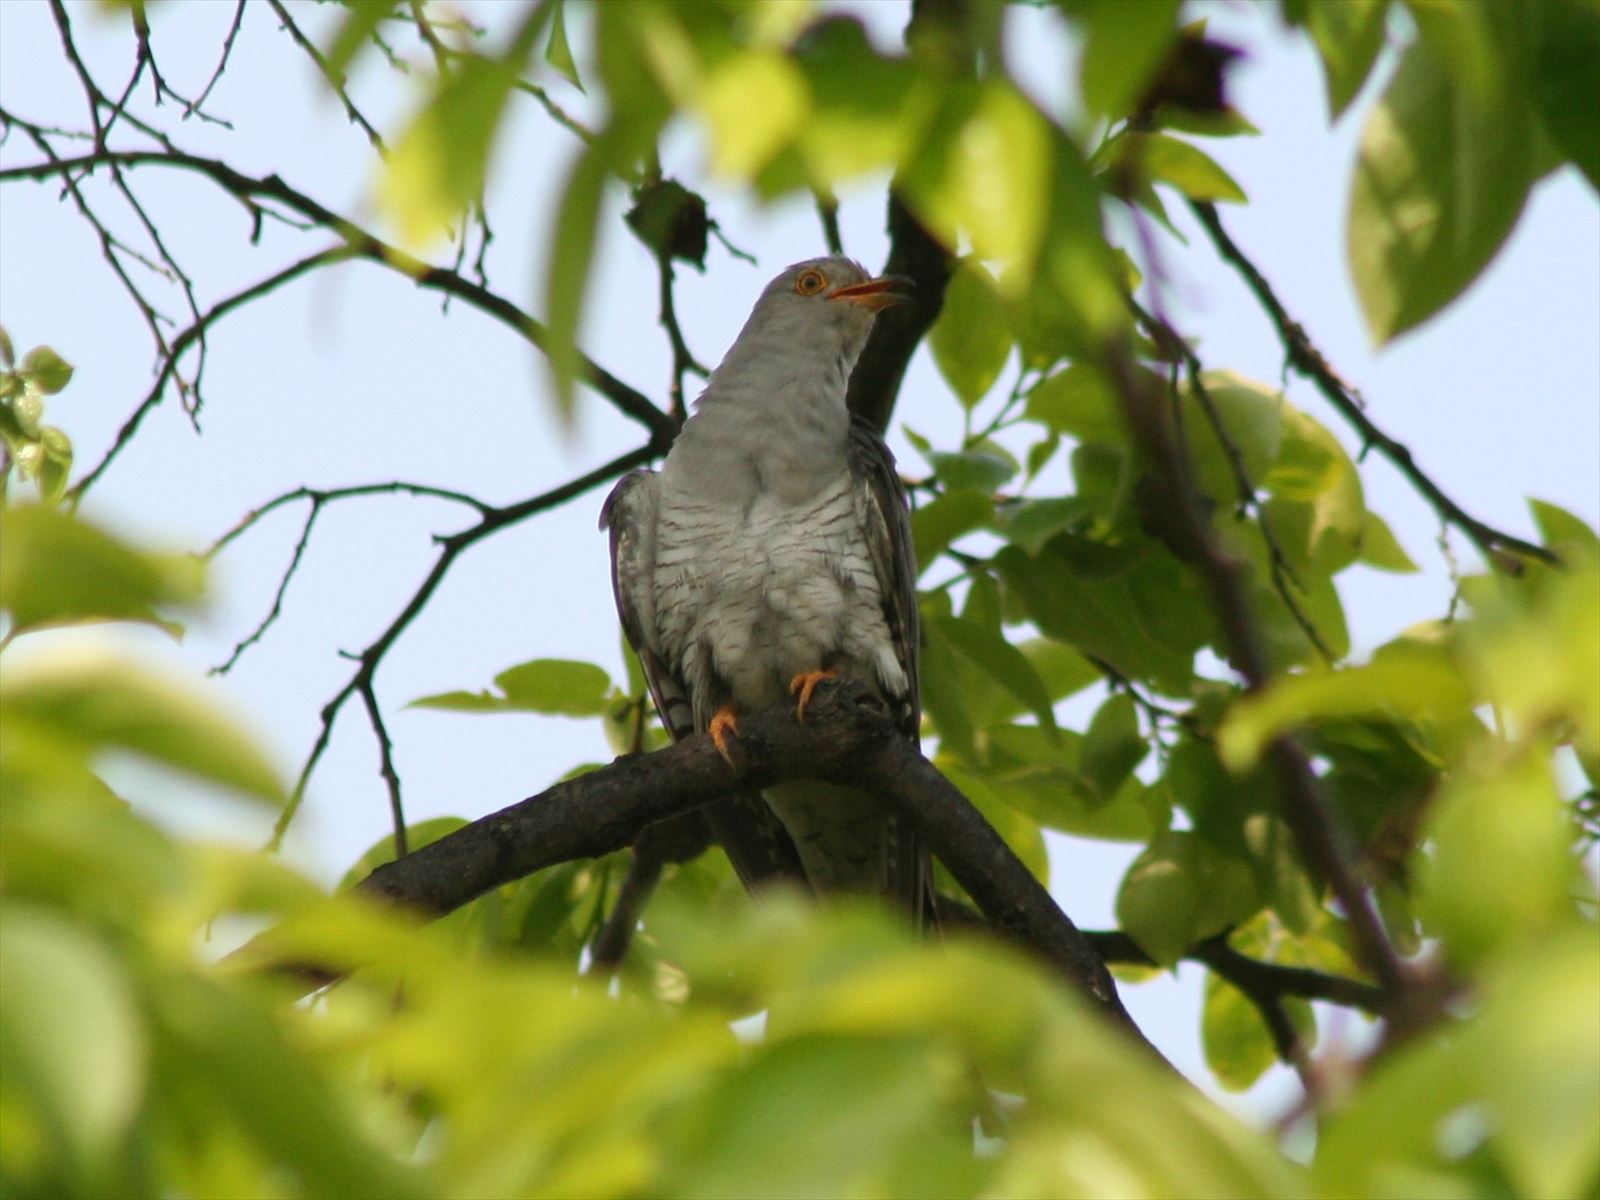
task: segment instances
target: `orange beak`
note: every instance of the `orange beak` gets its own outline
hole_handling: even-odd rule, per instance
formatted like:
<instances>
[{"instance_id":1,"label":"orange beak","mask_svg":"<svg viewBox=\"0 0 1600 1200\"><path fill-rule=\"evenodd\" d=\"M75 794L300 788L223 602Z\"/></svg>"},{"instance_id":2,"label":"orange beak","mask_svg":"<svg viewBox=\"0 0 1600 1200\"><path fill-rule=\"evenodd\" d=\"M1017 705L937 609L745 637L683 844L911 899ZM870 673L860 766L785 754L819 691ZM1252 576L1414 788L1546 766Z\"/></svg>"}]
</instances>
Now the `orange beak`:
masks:
<instances>
[{"instance_id":1,"label":"orange beak","mask_svg":"<svg viewBox=\"0 0 1600 1200\"><path fill-rule=\"evenodd\" d=\"M851 302L874 313L885 308L905 303L908 297L903 293L913 286L912 280L904 277L891 275L868 280L861 283L838 288L829 293L829 300Z\"/></svg>"}]
</instances>

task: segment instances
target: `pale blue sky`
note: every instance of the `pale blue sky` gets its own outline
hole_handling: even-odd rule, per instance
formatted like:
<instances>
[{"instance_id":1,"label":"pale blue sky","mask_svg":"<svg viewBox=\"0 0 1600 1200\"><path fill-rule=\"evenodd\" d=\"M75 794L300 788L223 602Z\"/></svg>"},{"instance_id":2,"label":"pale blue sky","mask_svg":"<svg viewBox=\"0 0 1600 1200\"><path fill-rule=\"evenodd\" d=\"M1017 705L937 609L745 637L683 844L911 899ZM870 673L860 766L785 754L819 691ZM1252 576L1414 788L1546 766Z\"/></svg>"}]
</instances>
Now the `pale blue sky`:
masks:
<instances>
[{"instance_id":1,"label":"pale blue sky","mask_svg":"<svg viewBox=\"0 0 1600 1200\"><path fill-rule=\"evenodd\" d=\"M1473 515L1526 536L1533 530L1522 497L1533 494L1600 521L1600 224L1592 191L1569 169L1540 187L1506 249L1466 299L1381 353L1368 345L1343 259L1344 202L1359 129L1373 90L1330 133L1315 59L1263 9L1208 6L1214 30L1248 51L1233 92L1263 137L1206 143L1252 197L1224 218L1337 368L1364 393L1373 414ZM176 548L197 549L278 490L402 478L473 491L494 502L513 501L581 473L643 439L592 394L571 437L555 429L542 365L523 343L465 306L440 319L438 300L365 263L300 281L214 328L199 439L170 395L85 505L91 518ZM575 763L610 757L595 723L399 711L410 698L450 688L484 686L498 669L537 656L590 658L621 674L602 538L594 529L603 489L472 550L386 661L378 679L413 820L445 812L476 817L539 789ZM291 775L314 739L319 708L350 671L335 651L366 646L410 595L434 557L428 535L463 528L470 514L400 498L352 501L326 511L279 622L222 688ZM49 342L79 369L47 414L74 437L82 465L95 463L151 378L149 339L76 214L51 187L16 185L0 190L0 315L20 349ZM234 135L189 120L175 134L185 147L255 173L275 172L334 208L372 223L373 157L263 5L251 5L231 67L208 106L239 126ZM813 212L800 202L760 209L711 189L712 212L735 243L760 257L757 269L713 249L706 275L680 274L679 309L691 347L714 364L770 274L822 246ZM204 305L328 242L267 224L260 247L249 246L246 214L200 179L148 169L135 178L178 259L190 266ZM493 286L537 312L549 212L575 145L529 102L517 106L490 194ZM1369 499L1425 570L1410 578L1352 569L1343 589L1358 653L1445 609L1450 592L1431 512L1390 467L1374 458L1362 468ZM386 802L363 713L347 706L290 843L292 855L331 880L387 828ZM652 395L664 396L669 350L656 324L653 264L614 217L621 197L611 196L584 344L612 372ZM218 560L212 607L180 646L146 631L122 635L143 653L191 671L219 662L262 615L300 529L300 509L273 518ZM1164 249L1175 313L1211 364L1276 382L1283 357L1264 317L1199 238ZM42 2L0 3L0 101L26 118L82 126L82 104ZM209 74L233 5L214 1L152 7L155 49L173 86L194 94ZM1119 872L1137 848L1058 843L1055 892L1080 924L1107 927ZM1179 1065L1199 1077L1197 971L1178 980L1125 989L1136 1016ZM909 376L897 417L940 442L959 431L958 415L924 353ZM82 51L106 85L124 80L133 49L125 25L74 6ZM1013 11L1015 61L1045 95L1060 69L1050 14ZM884 259L881 194L871 187L847 194L841 215L848 251L872 265ZM353 89L379 128L396 132L411 94L370 60ZM666 168L698 178L699 141L686 129L669 141ZM1309 387L1290 379L1289 396L1344 436L1344 428ZM867 14L887 42L897 37L905 5L876 3ZM133 774L127 788L146 800L171 790L167 780ZM35 159L23 136L0 148L5 166ZM179 804L192 827L220 828L204 805ZM294 5L307 29L326 30L330 10ZM1282 1080L1250 1097L1255 1111L1270 1111ZM914 451L894 440L909 469L920 469Z\"/></svg>"}]
</instances>

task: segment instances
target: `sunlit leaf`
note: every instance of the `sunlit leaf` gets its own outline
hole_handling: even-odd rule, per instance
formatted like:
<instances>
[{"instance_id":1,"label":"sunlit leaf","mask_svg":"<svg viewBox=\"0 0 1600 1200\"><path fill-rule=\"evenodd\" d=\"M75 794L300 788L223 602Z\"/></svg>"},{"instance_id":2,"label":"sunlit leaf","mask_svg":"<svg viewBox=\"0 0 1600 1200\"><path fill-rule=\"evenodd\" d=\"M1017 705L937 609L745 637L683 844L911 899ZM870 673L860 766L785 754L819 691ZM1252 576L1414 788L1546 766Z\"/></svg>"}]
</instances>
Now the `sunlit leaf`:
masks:
<instances>
[{"instance_id":1,"label":"sunlit leaf","mask_svg":"<svg viewBox=\"0 0 1600 1200\"><path fill-rule=\"evenodd\" d=\"M1102 802L1110 801L1136 766L1149 754L1149 745L1141 733L1133 700L1126 693L1117 693L1101 705L1089 725L1082 751L1082 773Z\"/></svg>"},{"instance_id":2,"label":"sunlit leaf","mask_svg":"<svg viewBox=\"0 0 1600 1200\"><path fill-rule=\"evenodd\" d=\"M591 145L579 154L569 170L553 232L549 271L546 281L547 340L544 347L551 372L558 413L569 419L573 411L575 385L581 369L582 359L577 342L581 328L607 170L600 151Z\"/></svg>"},{"instance_id":3,"label":"sunlit leaf","mask_svg":"<svg viewBox=\"0 0 1600 1200\"><path fill-rule=\"evenodd\" d=\"M0 918L0 1004L6 1016L0 1027L0 1072L44 1111L39 1114L82 1168L89 1157L107 1151L127 1130L146 1084L147 1044L128 978L110 950L78 927L43 909L11 903Z\"/></svg>"},{"instance_id":4,"label":"sunlit leaf","mask_svg":"<svg viewBox=\"0 0 1600 1200\"><path fill-rule=\"evenodd\" d=\"M1347 252L1368 329L1376 341L1386 341L1422 322L1460 294L1497 253L1520 214L1533 179L1534 124L1528 106L1510 86L1494 87L1485 96L1447 62L1426 38L1412 45L1364 130L1351 197L1347 229Z\"/></svg>"},{"instance_id":5,"label":"sunlit leaf","mask_svg":"<svg viewBox=\"0 0 1600 1200\"><path fill-rule=\"evenodd\" d=\"M761 170L796 136L805 123L810 103L805 76L785 56L774 51L753 49L737 54L718 66L703 83L697 102L710 128L713 147L713 170L721 176L740 179L749 178Z\"/></svg>"},{"instance_id":6,"label":"sunlit leaf","mask_svg":"<svg viewBox=\"0 0 1600 1200\"><path fill-rule=\"evenodd\" d=\"M18 631L48 625L99 620L134 620L171 626L157 615L157 606L193 604L200 596L202 576L201 562L191 556L159 555L137 551L64 511L44 506L25 506L5 509L1 518L5 551L0 556L0 605Z\"/></svg>"},{"instance_id":7,"label":"sunlit leaf","mask_svg":"<svg viewBox=\"0 0 1600 1200\"><path fill-rule=\"evenodd\" d=\"M1308 3L1304 10L1305 23L1322 61L1330 116L1336 119L1344 113L1367 79L1383 46L1389 0L1341 0L1337 3Z\"/></svg>"},{"instance_id":8,"label":"sunlit leaf","mask_svg":"<svg viewBox=\"0 0 1600 1200\"><path fill-rule=\"evenodd\" d=\"M966 408L972 408L994 385L1006 363L1013 341L1007 317L991 278L979 262L967 258L958 266L947 286L940 315L928 335L929 344L940 372Z\"/></svg>"},{"instance_id":9,"label":"sunlit leaf","mask_svg":"<svg viewBox=\"0 0 1600 1200\"><path fill-rule=\"evenodd\" d=\"M1260 907L1247 867L1190 832L1170 831L1158 836L1128 869L1117 894L1116 909L1118 923L1152 959L1163 965L1173 965L1191 945L1247 918Z\"/></svg>"},{"instance_id":10,"label":"sunlit leaf","mask_svg":"<svg viewBox=\"0 0 1600 1200\"><path fill-rule=\"evenodd\" d=\"M20 375L42 394L51 395L61 391L72 378L74 367L48 346L39 346L29 351L25 356L18 370Z\"/></svg>"},{"instance_id":11,"label":"sunlit leaf","mask_svg":"<svg viewBox=\"0 0 1600 1200\"><path fill-rule=\"evenodd\" d=\"M938 621L939 631L958 652L982 670L1032 712L1044 726L1053 728L1055 723L1050 698L1042 681L1027 657L996 630L986 629L975 621L951 617Z\"/></svg>"},{"instance_id":12,"label":"sunlit leaf","mask_svg":"<svg viewBox=\"0 0 1600 1200\"><path fill-rule=\"evenodd\" d=\"M995 508L992 497L985 492L965 489L944 492L927 503L919 504L912 515L912 528L915 545L916 560L922 570L926 570L947 547L962 535L987 525L993 520Z\"/></svg>"},{"instance_id":13,"label":"sunlit leaf","mask_svg":"<svg viewBox=\"0 0 1600 1200\"><path fill-rule=\"evenodd\" d=\"M59 651L47 660L37 659L8 667L0 684L6 739L41 739L76 754L89 755L108 750L125 750L254 797L280 804L287 797L279 773L240 727L220 712L215 697L160 677L104 650Z\"/></svg>"},{"instance_id":14,"label":"sunlit leaf","mask_svg":"<svg viewBox=\"0 0 1600 1200\"><path fill-rule=\"evenodd\" d=\"M1221 1085L1230 1091L1247 1091L1277 1060L1274 1044L1257 1008L1244 994L1211 972L1206 977L1201 1023L1201 1038L1207 1064Z\"/></svg>"},{"instance_id":15,"label":"sunlit leaf","mask_svg":"<svg viewBox=\"0 0 1600 1200\"><path fill-rule=\"evenodd\" d=\"M1245 203L1247 198L1242 189L1214 159L1192 144L1164 134L1128 133L1116 142L1113 170L1127 170L1136 178L1170 185L1190 199L1211 202Z\"/></svg>"},{"instance_id":16,"label":"sunlit leaf","mask_svg":"<svg viewBox=\"0 0 1600 1200\"><path fill-rule=\"evenodd\" d=\"M1375 568L1396 573L1408 574L1417 573L1421 569L1406 552L1387 523L1376 513L1368 511L1364 515L1360 540L1360 561Z\"/></svg>"},{"instance_id":17,"label":"sunlit leaf","mask_svg":"<svg viewBox=\"0 0 1600 1200\"><path fill-rule=\"evenodd\" d=\"M565 0L555 0L552 11L550 32L544 55L545 62L560 74L580 92L585 91L567 37L565 19Z\"/></svg>"}]
</instances>

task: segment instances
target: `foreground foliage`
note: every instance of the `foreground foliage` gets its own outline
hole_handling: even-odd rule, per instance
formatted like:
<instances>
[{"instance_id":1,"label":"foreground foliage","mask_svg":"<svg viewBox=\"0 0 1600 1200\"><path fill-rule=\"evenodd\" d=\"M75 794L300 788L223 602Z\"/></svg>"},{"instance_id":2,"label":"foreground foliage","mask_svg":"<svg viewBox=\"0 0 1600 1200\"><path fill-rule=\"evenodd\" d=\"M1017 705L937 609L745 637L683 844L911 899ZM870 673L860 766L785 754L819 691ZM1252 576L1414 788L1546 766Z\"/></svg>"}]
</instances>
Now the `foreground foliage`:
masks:
<instances>
[{"instance_id":1,"label":"foreground foliage","mask_svg":"<svg viewBox=\"0 0 1600 1200\"><path fill-rule=\"evenodd\" d=\"M925 460L914 523L922 582L924 708L937 763L1044 879L1044 830L1142 845L1116 896L1126 980L1194 958L1210 968L1201 1035L1217 1080L1244 1089L1280 1060L1301 1072L1306 1106L1288 1125L1305 1164L1227 1116L1112 1030L1025 955L974 935L917 945L880 911L744 898L718 852L667 866L615 977L592 961L639 864L627 854L551 867L424 927L347 893L374 867L465 822L399 822L329 895L274 858L168 833L116 795L101 776L115 755L190 774L231 804L274 805L280 833L294 817L321 745L291 787L199 684L158 676L114 647L54 650L50 629L117 620L176 626L204 601L200 565L126 545L74 512L124 443L69 487L72 444L43 418L73 374L56 350L0 348L0 430L5 446L0 666L0 1187L30 1195L880 1195L1577 1196L1600 1190L1600 958L1590 875L1600 773L1600 538L1557 506L1532 502L1538 545L1499 532L1444 495L1370 419L1257 277L1288 358L1367 444L1393 459L1483 560L1452 602L1353 663L1338 577L1355 565L1415 571L1330 426L1274 388L1200 361L1160 305L1170 203L1184 203L1228 256L1217 208L1246 195L1195 139L1250 131L1225 96L1227 54L1169 3L1067 3L1058 6L1084 50L1073 109L1047 113L1004 70L1000 5L920 4L903 53L879 50L855 21L798 4L520 5L493 43L418 5L359 4L343 15L317 59L353 114L345 74L402 33L429 47L438 79L384 163L383 204L416 248L479 201L507 104L529 88L574 135L540 326L455 268L424 266L272 176L254 179L151 138L54 149L52 128L0 113L45 155L0 182L162 166L199 173L248 204L279 206L342 240L156 339L162 389L199 396L179 360L213 320L305 272L365 258L492 313L548 353L561 406L585 383L646 428L647 441L595 474L511 506L475 505L480 523L443 542L437 567L325 712L324 733L352 695L366 700L388 766L371 675L456 557L477 541L660 453L676 416L611 378L575 348L603 193L622 184L669 297L673 261L704 262L710 227L701 197L662 173L655 146L674 120L705 131L715 174L762 197L817 193L877 171L951 270L930 348L965 422L957 445L906 432ZM1600 186L1600 116L1579 98L1599 62L1600 5L1284 1L1275 11L1317 46L1335 115L1359 93L1394 30L1406 41L1364 134L1350 199L1350 264L1372 333L1392 338L1448 305L1493 258L1539 179L1566 162ZM619 754L659 745L640 678L547 657L416 701L447 712L564 714L603 722ZM1318 1024L1355 1009L1380 1017L1375 1052L1318 1049ZM1139 421L1151 395L1179 450L1168 472ZM1084 728L1063 727L1056 705L1099 688ZM349 977L302 1004L307 962ZM549 97L592 88L582 124ZM1334 833L1307 840L1299 793ZM94 123L134 120L101 95ZM310 522L338 491L277 497L311 501ZM1175 508L1198 516L1198 538L1169 521ZM341 494L427 489L395 481ZM693 361L675 354L674 400Z\"/></svg>"}]
</instances>

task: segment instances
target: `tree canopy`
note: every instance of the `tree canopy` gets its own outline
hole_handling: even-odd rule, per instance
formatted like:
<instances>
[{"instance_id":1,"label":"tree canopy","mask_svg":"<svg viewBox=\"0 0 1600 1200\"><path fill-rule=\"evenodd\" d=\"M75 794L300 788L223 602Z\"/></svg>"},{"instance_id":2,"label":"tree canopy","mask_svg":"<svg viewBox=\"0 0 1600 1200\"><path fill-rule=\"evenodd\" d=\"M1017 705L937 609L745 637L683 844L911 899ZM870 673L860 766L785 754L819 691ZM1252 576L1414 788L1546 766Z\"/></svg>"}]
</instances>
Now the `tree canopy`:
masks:
<instances>
[{"instance_id":1,"label":"tree canopy","mask_svg":"<svg viewBox=\"0 0 1600 1200\"><path fill-rule=\"evenodd\" d=\"M194 5L48 3L36 49L74 107L7 82L0 100L0 187L9 201L44 188L100 258L96 276L26 284L121 297L155 370L92 383L120 415L103 439L77 435L78 361L113 334L85 325L38 343L25 306L4 312L0 360L0 1179L8 1195L1582 1196L1600 1193L1600 957L1595 896L1600 784L1600 539L1582 516L1541 498L1510 514L1430 472L1431 446L1397 435L1230 226L1252 183L1225 170L1217 146L1258 132L1235 98L1242 55L1203 4L914 0L893 12L796 0L540 0L460 10L433 0L236 1L200 58ZM885 269L915 281L915 301L882 316L850 383L852 410L902 440L919 566L925 755L906 746L859 687L826 687L803 727L786 706L749 715L734 765L697 737L668 748L637 665L587 662L544 594L568 568L554 538L498 570L544 632L530 661L480 644L484 674L436 660L437 690L400 699L451 744L419 777L439 781L493 748L485 716L600 728L615 759L523 781L529 796L420 796L385 681L464 566L665 454L707 369L680 303L692 267L732 322L756 289L724 280L748 251L727 233L733 205L804 206L822 247L848 249L840 205L871 198ZM1424 327L1477 285L1548 178L1600 190L1600 2L1277 0L1244 16L1313 49L1331 123L1360 112L1343 251L1367 333L1382 346ZM230 330L289 291L338 280L326 308L359 325L361 286L443 302L382 332L399 369L464 383L448 396L347 396L363 445L302 426L294 461L223 435L233 469L273 481L243 513L187 496L203 544L158 545L122 507L183 466L138 452L174 407L198 430L222 408L277 414L228 363L245 357ZM919 938L885 907L741 887L698 812L707 801L806 773L869 783L937 853L940 934ZM233 710L192 671L152 665L130 629L167 639L216 619L227 555L298 513L269 592L225 614L224 675L306 635L356 647L280 687L307 734L291 779L261 717ZM365 146L358 166L300 179L279 163L271 112L241 112L227 85L266 43L301 57ZM540 476L490 477L461 422L486 364L454 358L456 331L477 320L538 357ZM1232 1116L1172 1068L1123 999L1183 963L1205 973L1198 1033L1211 1086L1241 1092L1286 1066L1296 1099L1273 1123ZM1353 579L1420 568L1370 497L1380 463L1434 514L1449 595L1368 642L1351 635ZM376 625L351 620L357 575L393 572L378 540L319 572L316 548L352 506L407 503L448 524ZM340 800L370 846L331 888L283 847L331 804L314 787L345 730L362 729L380 804ZM1194 335L1188 285L1202 249L1249 295L1284 377L1256 380ZM1047 890L1089 840L1134 848L1112 902L1117 928L1093 929ZM618 302L649 311L665 369L659 390L628 381L595 318ZM533 164L540 195L490 203L531 119L565 147ZM602 291L604 248L627 238L651 286L623 299ZM924 347L940 385L909 414L901 384ZM406 440L420 474L388 476L372 445Z\"/></svg>"}]
</instances>

